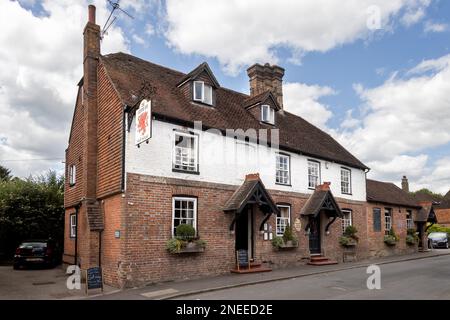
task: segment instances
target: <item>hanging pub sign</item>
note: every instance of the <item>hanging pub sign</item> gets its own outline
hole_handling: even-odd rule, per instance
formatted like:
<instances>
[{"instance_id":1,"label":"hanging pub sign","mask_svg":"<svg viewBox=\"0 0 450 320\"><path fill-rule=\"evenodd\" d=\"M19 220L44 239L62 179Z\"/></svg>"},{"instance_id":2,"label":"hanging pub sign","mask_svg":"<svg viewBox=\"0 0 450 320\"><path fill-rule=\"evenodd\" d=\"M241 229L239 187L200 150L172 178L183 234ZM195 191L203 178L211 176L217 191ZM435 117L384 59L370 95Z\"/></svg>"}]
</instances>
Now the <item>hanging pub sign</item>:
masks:
<instances>
[{"instance_id":1,"label":"hanging pub sign","mask_svg":"<svg viewBox=\"0 0 450 320\"><path fill-rule=\"evenodd\" d=\"M151 100L142 100L136 112L136 122L135 139L135 143L138 147L142 143L148 141L151 137Z\"/></svg>"}]
</instances>

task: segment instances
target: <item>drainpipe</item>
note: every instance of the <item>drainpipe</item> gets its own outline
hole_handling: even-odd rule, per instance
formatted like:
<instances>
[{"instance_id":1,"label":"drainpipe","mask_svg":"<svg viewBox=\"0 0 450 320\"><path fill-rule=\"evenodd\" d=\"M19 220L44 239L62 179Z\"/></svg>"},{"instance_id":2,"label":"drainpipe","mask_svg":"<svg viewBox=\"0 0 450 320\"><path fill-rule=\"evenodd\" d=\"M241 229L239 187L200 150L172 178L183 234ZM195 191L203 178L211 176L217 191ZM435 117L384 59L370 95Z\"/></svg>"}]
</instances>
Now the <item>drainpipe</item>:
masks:
<instances>
[{"instance_id":1,"label":"drainpipe","mask_svg":"<svg viewBox=\"0 0 450 320\"><path fill-rule=\"evenodd\" d=\"M102 230L99 230L98 234L99 238L99 250L98 255L99 267L101 267L101 259L102 243L101 239L102 235Z\"/></svg>"}]
</instances>

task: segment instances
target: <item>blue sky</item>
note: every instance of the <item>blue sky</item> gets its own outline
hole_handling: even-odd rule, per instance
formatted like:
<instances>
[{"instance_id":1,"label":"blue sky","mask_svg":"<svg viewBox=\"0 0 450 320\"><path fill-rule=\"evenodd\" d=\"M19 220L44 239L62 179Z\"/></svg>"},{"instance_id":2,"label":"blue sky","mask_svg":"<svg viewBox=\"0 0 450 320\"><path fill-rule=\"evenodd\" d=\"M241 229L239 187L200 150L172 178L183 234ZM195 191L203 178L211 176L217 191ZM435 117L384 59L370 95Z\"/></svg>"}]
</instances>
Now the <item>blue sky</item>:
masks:
<instances>
[{"instance_id":1,"label":"blue sky","mask_svg":"<svg viewBox=\"0 0 450 320\"><path fill-rule=\"evenodd\" d=\"M445 93L450 85L448 59L450 52L450 3L446 1L418 0L370 1L359 3L305 0L301 2L280 1L274 10L270 2L250 0L246 3L235 1L211 1L197 0L177 2L170 0L131 1L121 0L122 7L136 17L131 20L123 14L117 14L118 20L103 41L103 52L126 51L141 58L181 71L188 72L204 61L208 62L221 85L239 91L248 92L248 80L245 70L253 62L273 62L285 68L285 97L286 109L300 115L328 132L372 169L368 177L399 183L403 174L409 175L413 188L427 187L443 193L450 188L450 129L443 128L446 120L450 118L450 103ZM67 40L53 34L60 48L75 48L60 62L68 66L57 75L63 76L68 91L80 76L81 40L81 31L85 22L88 0L63 0L57 4L47 1L24 0L13 5L6 0L0 0L0 7L11 19L5 35L0 38L0 43L22 31L17 24L22 22L30 28L46 30L46 23L61 27L61 32L67 32ZM0 159L60 158L66 145L75 88L72 93L59 91L53 101L42 100L42 105L60 105L65 107L61 130L54 143L63 145L58 149L42 143L42 152L35 148L17 143L20 132L1 130ZM0 108L14 108L24 101L17 101L7 94L22 89L14 77L0 77L0 87L6 88L0 95ZM6 162L19 176L39 172L50 166L61 171L62 165L54 161L43 161L40 165ZM7 66L26 72L42 72L42 65L17 60L12 57L14 49L2 55L11 55ZM381 29L369 30L365 24L369 14L365 11L373 3L380 11ZM102 26L109 10L105 1L97 0L98 22ZM17 50L28 50L27 45L34 41L46 51L45 40L30 39L25 43L16 43ZM45 132L51 132L49 123L36 123L45 141ZM54 71L45 69L44 75L56 83ZM265 17L274 15L274 23L256 17ZM48 59L55 59L57 51L48 53ZM64 15L74 17L73 21L64 20ZM0 118L0 122L5 124L12 119ZM25 42L28 36L22 33Z\"/></svg>"}]
</instances>

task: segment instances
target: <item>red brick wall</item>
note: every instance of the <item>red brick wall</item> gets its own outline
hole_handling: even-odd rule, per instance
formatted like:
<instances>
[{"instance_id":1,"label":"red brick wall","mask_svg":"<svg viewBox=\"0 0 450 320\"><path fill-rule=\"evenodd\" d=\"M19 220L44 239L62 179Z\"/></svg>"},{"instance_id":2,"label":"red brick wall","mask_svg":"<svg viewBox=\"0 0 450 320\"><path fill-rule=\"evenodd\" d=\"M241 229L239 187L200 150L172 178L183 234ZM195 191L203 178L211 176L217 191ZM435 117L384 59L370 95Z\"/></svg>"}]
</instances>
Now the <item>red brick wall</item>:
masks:
<instances>
[{"instance_id":1,"label":"red brick wall","mask_svg":"<svg viewBox=\"0 0 450 320\"><path fill-rule=\"evenodd\" d=\"M98 74L98 151L97 164L98 168L97 183L97 198L101 198L109 194L121 191L122 167L122 152L123 130L123 106L107 75L104 67L100 64Z\"/></svg>"},{"instance_id":2,"label":"red brick wall","mask_svg":"<svg viewBox=\"0 0 450 320\"><path fill-rule=\"evenodd\" d=\"M379 203L368 203L367 208L368 243L369 255L371 257L389 256L390 255L411 253L417 251L418 249L417 245L411 246L406 244L406 237L407 233L406 222L406 210L411 209L414 217L416 214L416 209L395 206L381 204ZM395 246L389 246L384 243L385 228L384 211L385 208L392 208L393 220L392 226L395 232L400 238ZM373 226L373 208L381 208L381 232L375 232Z\"/></svg>"},{"instance_id":3,"label":"red brick wall","mask_svg":"<svg viewBox=\"0 0 450 320\"><path fill-rule=\"evenodd\" d=\"M113 262L108 270L111 275L106 276L114 285L132 286L148 282L198 277L226 273L235 265L235 235L228 231L233 218L233 214L225 214L222 209L225 203L233 193L236 187L223 185L154 177L132 174L127 174L127 192L122 204L124 207L120 240L114 239L110 241L120 242L122 254L117 268ZM174 195L197 197L198 227L198 234L207 244L205 252L197 254L169 254L166 249L166 243L171 237L172 209L172 199ZM297 233L300 241L298 248L287 251L275 251L270 241L264 241L263 236L258 230L264 215L255 207L254 235L256 250L255 259L260 262L265 262L273 267L304 262L309 256L309 243L304 231L306 219L302 218L301 230ZM342 249L337 240L342 233L340 218L330 227L331 235L323 235L322 240L323 251L328 256L342 261ZM300 217L299 213L307 198L307 195L270 191L275 202L291 204L291 217L293 222ZM353 209L354 221L358 229L361 239L365 238L366 231L364 203L339 201L339 206ZM109 210L105 205L105 224L117 225L117 222L108 222L108 210L117 211L119 200L112 200ZM363 239L358 247L357 252L361 258L367 250ZM272 226L275 233L275 215L268 221ZM118 284L114 277L117 272L119 273ZM103 235L113 234L112 228ZM109 251L105 240L104 251Z\"/></svg>"},{"instance_id":4,"label":"red brick wall","mask_svg":"<svg viewBox=\"0 0 450 320\"><path fill-rule=\"evenodd\" d=\"M437 218L438 224L450 227L450 208L448 209L435 209L435 213Z\"/></svg>"},{"instance_id":5,"label":"red brick wall","mask_svg":"<svg viewBox=\"0 0 450 320\"><path fill-rule=\"evenodd\" d=\"M69 145L66 151L65 188L64 201L65 207L74 205L80 201L84 191L83 184L83 160L82 162L84 143L85 142L84 135L84 107L81 103L81 87L79 87L73 118L71 131L69 139ZM69 186L69 165L76 165L76 183L73 187Z\"/></svg>"}]
</instances>

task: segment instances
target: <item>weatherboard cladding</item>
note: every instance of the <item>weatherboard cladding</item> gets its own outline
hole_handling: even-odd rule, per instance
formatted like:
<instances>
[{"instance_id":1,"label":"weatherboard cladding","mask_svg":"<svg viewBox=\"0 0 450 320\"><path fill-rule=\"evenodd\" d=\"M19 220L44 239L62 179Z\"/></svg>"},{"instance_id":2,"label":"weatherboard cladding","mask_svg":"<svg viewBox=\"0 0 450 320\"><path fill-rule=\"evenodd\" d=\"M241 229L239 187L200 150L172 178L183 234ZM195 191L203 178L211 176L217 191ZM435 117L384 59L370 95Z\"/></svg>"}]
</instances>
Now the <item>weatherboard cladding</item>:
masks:
<instances>
[{"instance_id":1,"label":"weatherboard cladding","mask_svg":"<svg viewBox=\"0 0 450 320\"><path fill-rule=\"evenodd\" d=\"M258 118L245 109L249 96L244 94L220 87L215 90L216 107L207 107L193 103L177 85L186 77L186 74L151 63L133 56L122 53L117 53L102 56L101 60L123 103L129 106L136 106L140 99L140 90L145 83L155 89L152 98L152 110L155 117L164 120L192 125L194 121L202 121L204 128L216 128L221 130L232 129L270 129L274 126L261 123ZM276 128L280 128L280 148L285 150L304 154L362 169L368 168L358 160L329 135L306 121L302 118L285 111L277 111Z\"/></svg>"}]
</instances>

